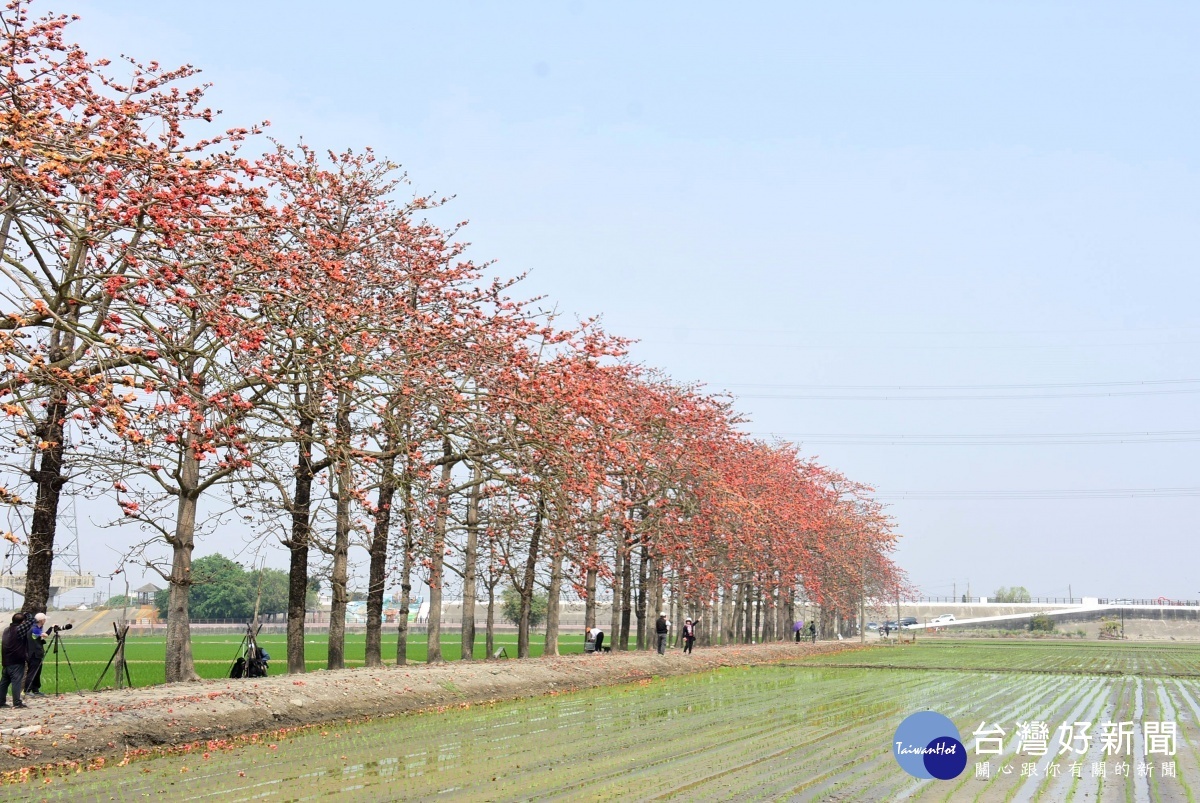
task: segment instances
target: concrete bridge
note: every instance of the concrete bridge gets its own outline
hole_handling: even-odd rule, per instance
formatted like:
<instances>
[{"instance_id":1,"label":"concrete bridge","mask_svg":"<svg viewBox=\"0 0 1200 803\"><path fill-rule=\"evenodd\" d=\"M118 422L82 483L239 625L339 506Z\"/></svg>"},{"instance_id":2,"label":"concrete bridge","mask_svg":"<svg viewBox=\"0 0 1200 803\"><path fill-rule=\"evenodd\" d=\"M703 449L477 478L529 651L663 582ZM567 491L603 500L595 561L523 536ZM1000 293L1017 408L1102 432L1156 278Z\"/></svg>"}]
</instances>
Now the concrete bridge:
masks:
<instances>
[{"instance_id":1,"label":"concrete bridge","mask_svg":"<svg viewBox=\"0 0 1200 803\"><path fill-rule=\"evenodd\" d=\"M1124 621L1127 636L1137 638L1200 639L1200 604L1113 603L1088 600L1084 603L1050 605L1042 603L900 603L900 616L918 618L918 624L908 626L903 630L921 632L935 629L947 633L977 629L1017 630L1026 629L1033 616L1044 615L1054 620L1057 629L1066 630L1073 625L1090 637L1098 635L1101 619L1115 619ZM953 614L956 621L933 624L932 620L945 613ZM895 619L895 608L885 608L887 619Z\"/></svg>"},{"instance_id":2,"label":"concrete bridge","mask_svg":"<svg viewBox=\"0 0 1200 803\"><path fill-rule=\"evenodd\" d=\"M49 595L52 600L65 591L80 589L89 589L95 587L95 575L91 573L78 573L58 571L52 571L50 580ZM0 573L0 589L7 589L23 595L26 587L26 573Z\"/></svg>"}]
</instances>

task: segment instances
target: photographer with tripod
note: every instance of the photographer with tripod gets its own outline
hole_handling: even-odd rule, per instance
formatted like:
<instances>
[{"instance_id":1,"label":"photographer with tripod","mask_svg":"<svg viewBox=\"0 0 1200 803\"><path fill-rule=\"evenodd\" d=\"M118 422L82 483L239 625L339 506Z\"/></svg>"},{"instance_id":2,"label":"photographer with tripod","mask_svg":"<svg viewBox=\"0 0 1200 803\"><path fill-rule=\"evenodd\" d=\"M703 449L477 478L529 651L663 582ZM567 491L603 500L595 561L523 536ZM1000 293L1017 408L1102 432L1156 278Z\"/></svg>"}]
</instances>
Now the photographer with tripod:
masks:
<instances>
[{"instance_id":1,"label":"photographer with tripod","mask_svg":"<svg viewBox=\"0 0 1200 803\"><path fill-rule=\"evenodd\" d=\"M43 696L41 689L41 673L45 655L45 643L44 633L46 629L46 614L38 612L34 617L35 623L31 631L26 673L24 681L24 691L26 695Z\"/></svg>"},{"instance_id":2,"label":"photographer with tripod","mask_svg":"<svg viewBox=\"0 0 1200 803\"><path fill-rule=\"evenodd\" d=\"M12 687L14 708L23 708L27 706L20 700L29 650L29 636L37 620L19 612L13 614L11 623L0 636L0 664L2 664L2 675L0 675L0 707L6 707L8 687Z\"/></svg>"}]
</instances>

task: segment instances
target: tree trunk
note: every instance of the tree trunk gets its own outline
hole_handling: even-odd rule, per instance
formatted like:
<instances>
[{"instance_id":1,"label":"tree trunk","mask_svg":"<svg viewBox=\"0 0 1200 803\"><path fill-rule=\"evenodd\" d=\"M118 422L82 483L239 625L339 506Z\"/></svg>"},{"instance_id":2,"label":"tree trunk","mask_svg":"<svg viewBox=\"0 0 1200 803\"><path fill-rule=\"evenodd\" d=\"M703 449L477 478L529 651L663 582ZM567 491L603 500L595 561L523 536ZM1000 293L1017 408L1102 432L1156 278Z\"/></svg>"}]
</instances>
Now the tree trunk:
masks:
<instances>
[{"instance_id":1,"label":"tree trunk","mask_svg":"<svg viewBox=\"0 0 1200 803\"><path fill-rule=\"evenodd\" d=\"M735 643L736 637L735 623L736 621L734 601L734 586L726 584L722 591L721 610L721 625L722 645L727 645Z\"/></svg>"},{"instance_id":2,"label":"tree trunk","mask_svg":"<svg viewBox=\"0 0 1200 803\"><path fill-rule=\"evenodd\" d=\"M633 584L632 567L632 545L627 543L624 547L621 587L622 594L619 649L628 651L632 610L632 588Z\"/></svg>"},{"instance_id":3,"label":"tree trunk","mask_svg":"<svg viewBox=\"0 0 1200 803\"><path fill-rule=\"evenodd\" d=\"M585 633L596 625L597 605L596 598L598 574L598 535L594 534L589 538L588 549L588 561L585 579L585 618L584 627Z\"/></svg>"},{"instance_id":4,"label":"tree trunk","mask_svg":"<svg viewBox=\"0 0 1200 803\"><path fill-rule=\"evenodd\" d=\"M722 629L722 601L721 590L718 588L713 594L711 609L712 613L710 626L706 630L709 635L709 639L705 646L713 646L722 643L723 630Z\"/></svg>"},{"instance_id":5,"label":"tree trunk","mask_svg":"<svg viewBox=\"0 0 1200 803\"><path fill-rule=\"evenodd\" d=\"M681 630L684 618L691 618L690 614L677 589L672 594L670 606L671 612L670 617L674 638L672 644L679 644L679 634Z\"/></svg>"},{"instance_id":6,"label":"tree trunk","mask_svg":"<svg viewBox=\"0 0 1200 803\"><path fill-rule=\"evenodd\" d=\"M636 601L637 630L636 637L637 641L636 646L638 650L650 649L650 642L648 636L649 621L647 615L648 593L647 585L648 579L648 566L649 560L647 547L643 543L638 551L639 565Z\"/></svg>"},{"instance_id":7,"label":"tree trunk","mask_svg":"<svg viewBox=\"0 0 1200 803\"><path fill-rule=\"evenodd\" d=\"M462 660L472 660L475 643L475 612L476 582L480 501L483 493L481 468L477 465L472 465L472 479L473 483L468 500L466 519L466 545L464 557L462 608L461 653Z\"/></svg>"},{"instance_id":8,"label":"tree trunk","mask_svg":"<svg viewBox=\"0 0 1200 803\"><path fill-rule=\"evenodd\" d=\"M540 541L544 524L545 505L543 497L539 494L533 529L522 584L519 590L521 602L518 630L518 658L528 658L530 642L530 616L534 591L536 566Z\"/></svg>"},{"instance_id":9,"label":"tree trunk","mask_svg":"<svg viewBox=\"0 0 1200 803\"><path fill-rule=\"evenodd\" d=\"M295 473L295 483L291 508L292 525L290 539L285 545L290 551L287 635L288 673L302 673L306 672L305 655L305 627L308 587L308 562L310 542L311 490L315 474L312 458L312 437L314 421L310 416L302 416L297 425L298 434L299 458Z\"/></svg>"},{"instance_id":10,"label":"tree trunk","mask_svg":"<svg viewBox=\"0 0 1200 803\"><path fill-rule=\"evenodd\" d=\"M786 638L791 632L791 628L797 620L796 616L797 612L796 609L795 588L789 588L787 593L786 612L786 625L783 631Z\"/></svg>"},{"instance_id":11,"label":"tree trunk","mask_svg":"<svg viewBox=\"0 0 1200 803\"><path fill-rule=\"evenodd\" d=\"M552 553L550 582L548 591L547 620L544 649L544 655L559 656L558 644L560 613L560 599L562 580L563 549L559 538L555 537L552 543Z\"/></svg>"},{"instance_id":12,"label":"tree trunk","mask_svg":"<svg viewBox=\"0 0 1200 803\"><path fill-rule=\"evenodd\" d=\"M486 658L490 659L495 650L494 637L495 615L494 617L495 605L495 582L489 582L487 589L488 593L486 619L486 635L485 642Z\"/></svg>"},{"instance_id":13,"label":"tree trunk","mask_svg":"<svg viewBox=\"0 0 1200 803\"><path fill-rule=\"evenodd\" d=\"M762 614L763 598L761 587L756 587L754 591L755 600L754 607L753 636L751 643L761 643L763 634L762 627L764 622Z\"/></svg>"},{"instance_id":14,"label":"tree trunk","mask_svg":"<svg viewBox=\"0 0 1200 803\"><path fill-rule=\"evenodd\" d=\"M764 603L766 611L764 615L764 641L774 641L778 640L778 613L779 607L778 590L773 588L767 595Z\"/></svg>"},{"instance_id":15,"label":"tree trunk","mask_svg":"<svg viewBox=\"0 0 1200 803\"><path fill-rule=\"evenodd\" d=\"M348 533L344 544L340 534L335 529L335 540L331 578L331 603L328 639L327 669L344 669L345 651L345 617L349 599L347 587L348 581ZM341 530L340 524L336 529Z\"/></svg>"},{"instance_id":16,"label":"tree trunk","mask_svg":"<svg viewBox=\"0 0 1200 803\"><path fill-rule=\"evenodd\" d=\"M409 626L409 609L411 597L411 586L412 564L414 555L411 474L407 462L403 485L404 550L400 580L401 586L401 597L398 614L397 648L396 661L398 666L407 665L407 641Z\"/></svg>"},{"instance_id":17,"label":"tree trunk","mask_svg":"<svg viewBox=\"0 0 1200 803\"><path fill-rule=\"evenodd\" d=\"M649 561L650 593L649 610L655 615L666 612L664 604L664 586L661 562L651 555ZM672 620L673 625L675 620Z\"/></svg>"},{"instance_id":18,"label":"tree trunk","mask_svg":"<svg viewBox=\"0 0 1200 803\"><path fill-rule=\"evenodd\" d=\"M172 552L172 569L169 581L169 598L166 644L165 682L199 680L195 671L190 636L190 624L188 598L192 580L191 570L197 509L197 495L195 489L198 485L199 465L189 442L185 442L182 449L180 493L178 503L175 533L171 540Z\"/></svg>"},{"instance_id":19,"label":"tree trunk","mask_svg":"<svg viewBox=\"0 0 1200 803\"><path fill-rule=\"evenodd\" d=\"M394 445L389 440L387 456L381 461L381 479L378 491L374 527L369 549L370 558L366 609L367 615L365 642L365 664L369 667L382 666L382 619L383 601L386 582L386 568L393 498L396 489Z\"/></svg>"},{"instance_id":20,"label":"tree trunk","mask_svg":"<svg viewBox=\"0 0 1200 803\"><path fill-rule=\"evenodd\" d=\"M621 603L623 595L624 557L623 544L623 539L618 535L615 541L615 547L614 568L612 582L611 627L609 634L610 647L619 648L622 618Z\"/></svg>"},{"instance_id":21,"label":"tree trunk","mask_svg":"<svg viewBox=\"0 0 1200 803\"><path fill-rule=\"evenodd\" d=\"M327 668L331 670L344 668L345 628L345 617L348 600L347 586L348 580L348 558L350 527L351 486L353 482L351 459L350 407L348 391L342 390L339 395L335 426L336 430L338 468L333 559L331 578L331 590L332 600L328 636L328 649Z\"/></svg>"},{"instance_id":22,"label":"tree trunk","mask_svg":"<svg viewBox=\"0 0 1200 803\"><path fill-rule=\"evenodd\" d=\"M437 499L430 558L430 603L427 630L427 663L435 663L443 660L440 642L441 617L444 577L445 542L447 523L449 512L449 496L451 484L453 463L448 459L452 453L452 444L446 437L443 441L444 462L441 467L440 483L437 492Z\"/></svg>"},{"instance_id":23,"label":"tree trunk","mask_svg":"<svg viewBox=\"0 0 1200 803\"><path fill-rule=\"evenodd\" d=\"M788 595L785 589L781 588L777 591L776 616L776 640L781 640L785 639L789 636L791 623L788 621L789 615L788 611L789 605Z\"/></svg>"},{"instance_id":24,"label":"tree trunk","mask_svg":"<svg viewBox=\"0 0 1200 803\"><path fill-rule=\"evenodd\" d=\"M744 584L736 582L732 589L733 598L732 623L732 639L733 643L742 643L744 639Z\"/></svg>"},{"instance_id":25,"label":"tree trunk","mask_svg":"<svg viewBox=\"0 0 1200 803\"><path fill-rule=\"evenodd\" d=\"M743 643L749 643L754 641L754 587L747 583L742 583L742 615L746 618L742 625L742 639Z\"/></svg>"},{"instance_id":26,"label":"tree trunk","mask_svg":"<svg viewBox=\"0 0 1200 803\"><path fill-rule=\"evenodd\" d=\"M49 397L45 414L36 430L37 440L51 444L40 452L39 467L29 473L36 486L36 495L28 541L26 581L22 611L29 615L47 610L54 553L57 517L62 489L66 479L62 474L64 449L63 419L66 414L66 395L60 388L53 388Z\"/></svg>"}]
</instances>

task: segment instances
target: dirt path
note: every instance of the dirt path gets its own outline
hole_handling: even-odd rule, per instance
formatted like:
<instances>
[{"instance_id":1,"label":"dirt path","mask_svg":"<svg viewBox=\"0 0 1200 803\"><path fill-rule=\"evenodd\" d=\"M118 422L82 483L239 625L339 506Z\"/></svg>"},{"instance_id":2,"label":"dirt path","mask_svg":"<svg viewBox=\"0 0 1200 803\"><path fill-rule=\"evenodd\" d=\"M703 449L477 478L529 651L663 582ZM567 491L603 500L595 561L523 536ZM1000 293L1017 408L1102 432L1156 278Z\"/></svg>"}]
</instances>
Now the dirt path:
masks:
<instances>
[{"instance_id":1,"label":"dirt path","mask_svg":"<svg viewBox=\"0 0 1200 803\"><path fill-rule=\"evenodd\" d=\"M462 662L285 675L255 680L218 680L154 686L138 689L30 698L28 710L3 709L0 719L0 772L63 762L120 759L131 751L362 717L377 717L428 709L559 692L732 666L769 663L811 654L857 648L857 642L832 642L813 645L788 643L703 649L688 656L675 649L663 657L645 652L563 656L517 661Z\"/></svg>"}]
</instances>

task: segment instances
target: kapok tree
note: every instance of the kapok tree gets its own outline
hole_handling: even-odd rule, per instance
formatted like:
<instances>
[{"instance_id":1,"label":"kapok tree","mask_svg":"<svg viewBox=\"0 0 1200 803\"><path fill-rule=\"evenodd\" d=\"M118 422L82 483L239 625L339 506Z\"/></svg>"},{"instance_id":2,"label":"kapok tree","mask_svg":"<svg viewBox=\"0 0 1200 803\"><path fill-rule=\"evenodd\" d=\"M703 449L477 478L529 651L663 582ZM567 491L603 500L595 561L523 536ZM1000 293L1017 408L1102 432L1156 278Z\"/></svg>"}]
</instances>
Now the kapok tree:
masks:
<instances>
[{"instance_id":1,"label":"kapok tree","mask_svg":"<svg viewBox=\"0 0 1200 803\"><path fill-rule=\"evenodd\" d=\"M116 336L141 358L112 383L129 388L106 413L106 424L118 441L120 458L110 464L114 490L123 515L153 534L146 547L159 543L170 547L170 566L160 566L151 548L141 550L142 559L168 582L169 598L165 678L169 681L194 679L188 607L192 554L205 511L200 502L214 487L227 483L254 464L254 442L245 428L248 416L273 383L273 364L258 351L265 338L261 308L273 290L260 284L267 256L251 246L239 224L254 217L258 198L225 173L223 182L212 183L210 196L190 199L207 214L196 221L200 228L174 241L172 250L145 254L134 273L111 285Z\"/></svg>"},{"instance_id":2,"label":"kapok tree","mask_svg":"<svg viewBox=\"0 0 1200 803\"><path fill-rule=\"evenodd\" d=\"M31 20L28 2L10 2L0 19L0 204L0 295L4 316L0 323L0 391L12 428L11 448L27 450L29 463L23 470L36 488L29 538L25 610L42 610L47 601L59 500L64 485L67 426L71 418L95 420L103 406L94 389L106 384L105 373L140 359L138 353L117 337L109 288L135 269L140 255L171 241L194 216L189 206L211 191L207 185L221 168L219 155L202 156L218 143L186 139L182 128L212 119L201 90L176 88L196 72L189 66L171 71L130 61L131 77L119 81L106 72L107 60L94 60L64 36L70 20L58 14ZM245 132L231 132L225 139L238 140ZM75 428L75 437L85 437L88 429Z\"/></svg>"}]
</instances>

